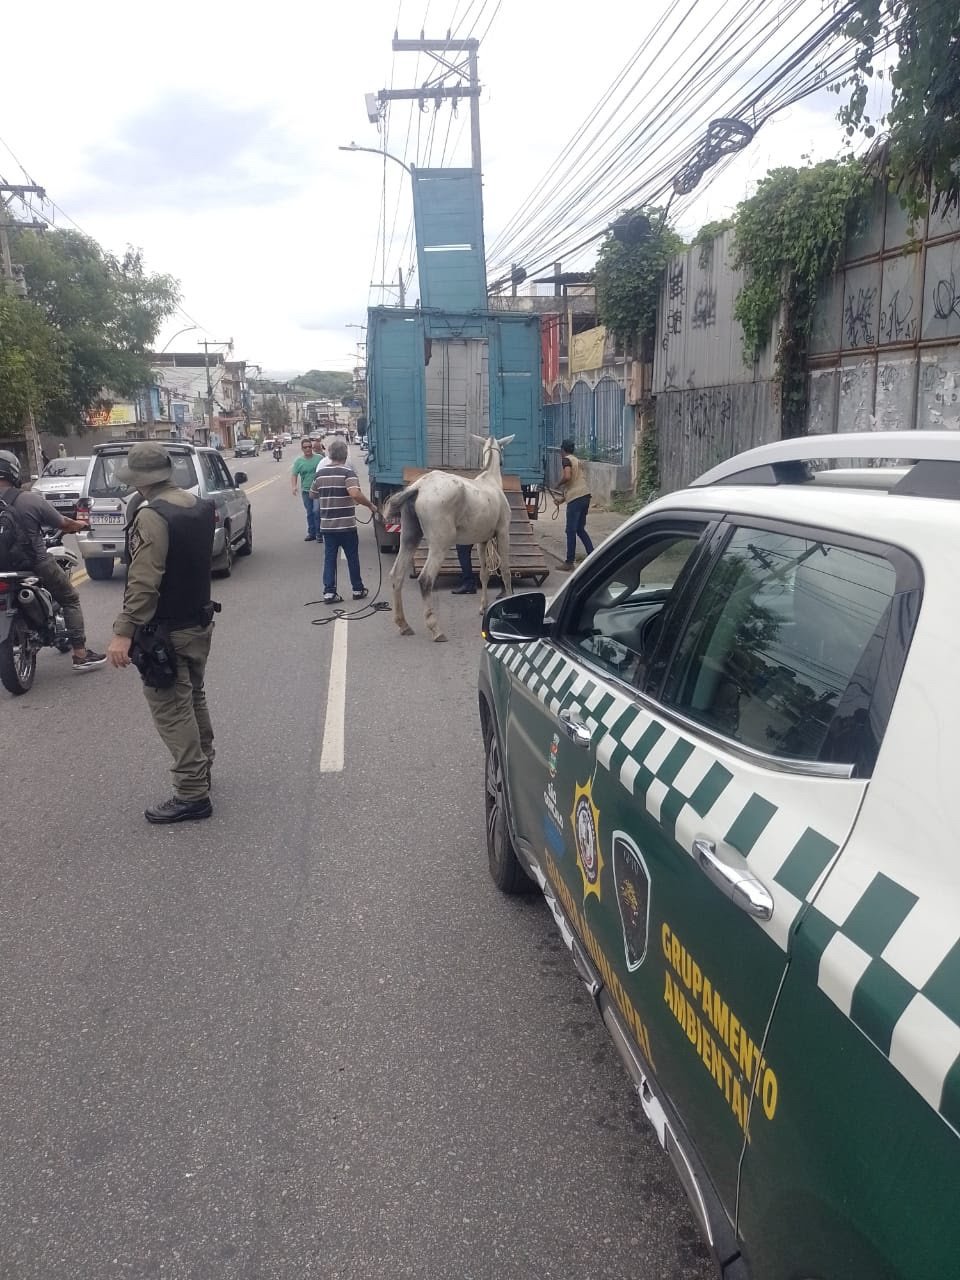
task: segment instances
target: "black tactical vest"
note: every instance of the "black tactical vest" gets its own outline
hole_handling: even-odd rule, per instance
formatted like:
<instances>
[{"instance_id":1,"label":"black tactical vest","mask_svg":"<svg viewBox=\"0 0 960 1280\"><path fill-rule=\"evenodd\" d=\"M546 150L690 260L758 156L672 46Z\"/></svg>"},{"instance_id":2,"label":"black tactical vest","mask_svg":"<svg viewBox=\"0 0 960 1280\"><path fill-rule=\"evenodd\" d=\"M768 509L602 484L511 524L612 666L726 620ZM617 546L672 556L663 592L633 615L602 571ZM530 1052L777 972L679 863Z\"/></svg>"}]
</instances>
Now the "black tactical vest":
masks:
<instances>
[{"instance_id":1,"label":"black tactical vest","mask_svg":"<svg viewBox=\"0 0 960 1280\"><path fill-rule=\"evenodd\" d=\"M154 620L166 623L172 630L204 624L203 612L211 597L212 549L215 525L215 508L213 502L202 498L186 508L160 499L151 499L148 505L168 523L169 547Z\"/></svg>"}]
</instances>

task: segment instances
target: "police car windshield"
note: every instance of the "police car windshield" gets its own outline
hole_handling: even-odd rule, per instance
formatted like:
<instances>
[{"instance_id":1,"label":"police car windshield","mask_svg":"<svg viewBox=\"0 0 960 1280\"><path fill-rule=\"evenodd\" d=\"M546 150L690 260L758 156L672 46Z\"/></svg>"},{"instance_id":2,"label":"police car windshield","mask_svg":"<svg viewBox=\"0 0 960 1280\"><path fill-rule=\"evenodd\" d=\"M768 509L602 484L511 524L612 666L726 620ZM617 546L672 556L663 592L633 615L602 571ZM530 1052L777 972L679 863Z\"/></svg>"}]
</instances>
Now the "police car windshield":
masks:
<instances>
[{"instance_id":1,"label":"police car windshield","mask_svg":"<svg viewBox=\"0 0 960 1280\"><path fill-rule=\"evenodd\" d=\"M43 477L84 476L89 462L89 458L65 458L48 463L42 472Z\"/></svg>"},{"instance_id":2,"label":"police car windshield","mask_svg":"<svg viewBox=\"0 0 960 1280\"><path fill-rule=\"evenodd\" d=\"M129 492L129 486L119 480L117 473L127 460L127 453L105 453L97 456L90 480L89 494L90 498L125 497ZM197 475L192 454L172 454L172 483L186 490L197 485Z\"/></svg>"}]
</instances>

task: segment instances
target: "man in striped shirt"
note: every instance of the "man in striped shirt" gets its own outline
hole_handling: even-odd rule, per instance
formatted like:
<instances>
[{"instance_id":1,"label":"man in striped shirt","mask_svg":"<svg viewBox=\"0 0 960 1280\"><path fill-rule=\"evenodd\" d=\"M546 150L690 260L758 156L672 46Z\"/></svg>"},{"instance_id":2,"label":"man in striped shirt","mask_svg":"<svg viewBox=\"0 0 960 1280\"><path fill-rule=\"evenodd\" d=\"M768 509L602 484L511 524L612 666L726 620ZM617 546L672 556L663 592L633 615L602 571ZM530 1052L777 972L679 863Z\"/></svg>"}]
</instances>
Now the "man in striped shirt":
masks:
<instances>
[{"instance_id":1,"label":"man in striped shirt","mask_svg":"<svg viewBox=\"0 0 960 1280\"><path fill-rule=\"evenodd\" d=\"M357 504L375 512L376 508L362 493L357 474L348 461L348 448L345 440L338 437L332 441L327 450L328 465L318 468L310 491L311 497L318 499L320 528L324 543L323 598L324 603L339 603L342 599L337 592L337 564L339 551L342 546L346 558L351 581L353 600L361 600L368 594L361 577L356 511Z\"/></svg>"}]
</instances>

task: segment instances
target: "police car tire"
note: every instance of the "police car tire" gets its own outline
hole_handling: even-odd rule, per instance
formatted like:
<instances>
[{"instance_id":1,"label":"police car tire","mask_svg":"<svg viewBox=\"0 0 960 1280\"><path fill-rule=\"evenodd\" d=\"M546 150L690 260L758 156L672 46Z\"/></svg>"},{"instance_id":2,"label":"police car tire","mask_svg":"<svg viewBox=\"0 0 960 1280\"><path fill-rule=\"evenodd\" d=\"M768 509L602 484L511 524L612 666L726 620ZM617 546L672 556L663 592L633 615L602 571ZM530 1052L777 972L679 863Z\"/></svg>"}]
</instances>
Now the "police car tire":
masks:
<instances>
[{"instance_id":1,"label":"police car tire","mask_svg":"<svg viewBox=\"0 0 960 1280\"><path fill-rule=\"evenodd\" d=\"M233 547L230 538L230 532L227 528L225 531L225 544L223 553L214 564L212 572L215 577L222 578L228 578L231 576L233 564Z\"/></svg>"},{"instance_id":2,"label":"police car tire","mask_svg":"<svg viewBox=\"0 0 960 1280\"><path fill-rule=\"evenodd\" d=\"M489 870L495 885L505 895L512 896L531 891L532 884L518 859L509 830L499 744L493 726L486 726L487 744L484 778L485 822Z\"/></svg>"},{"instance_id":3,"label":"police car tire","mask_svg":"<svg viewBox=\"0 0 960 1280\"><path fill-rule=\"evenodd\" d=\"M253 531L252 512L248 512L248 515L243 538L237 548L237 555L247 556L253 553Z\"/></svg>"},{"instance_id":4,"label":"police car tire","mask_svg":"<svg viewBox=\"0 0 960 1280\"><path fill-rule=\"evenodd\" d=\"M91 557L86 559L84 566L89 578L93 580L107 580L113 577L115 557Z\"/></svg>"}]
</instances>

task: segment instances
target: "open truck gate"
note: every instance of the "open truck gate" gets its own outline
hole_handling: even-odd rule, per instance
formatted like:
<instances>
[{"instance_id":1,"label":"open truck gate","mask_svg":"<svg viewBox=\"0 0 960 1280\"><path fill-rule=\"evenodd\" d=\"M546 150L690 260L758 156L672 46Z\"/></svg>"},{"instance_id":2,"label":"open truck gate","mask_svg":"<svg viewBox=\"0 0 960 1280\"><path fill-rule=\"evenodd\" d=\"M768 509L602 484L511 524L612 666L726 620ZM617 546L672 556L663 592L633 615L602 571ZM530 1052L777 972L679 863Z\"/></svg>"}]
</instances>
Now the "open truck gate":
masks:
<instances>
[{"instance_id":1,"label":"open truck gate","mask_svg":"<svg viewBox=\"0 0 960 1280\"><path fill-rule=\"evenodd\" d=\"M543 550L534 535L519 477L504 473L502 483L511 510L510 545L511 577L514 581L532 579L537 586L541 585L549 573ZM439 572L439 576L461 576L455 547L450 547ZM428 549L423 542L414 555L414 576L418 575L425 565ZM410 485L431 469L410 467L404 470L404 485ZM451 471L464 477L475 478L481 473L477 470L450 468L431 468ZM473 563L475 570L479 575L479 547L473 547Z\"/></svg>"},{"instance_id":2,"label":"open truck gate","mask_svg":"<svg viewBox=\"0 0 960 1280\"><path fill-rule=\"evenodd\" d=\"M472 169L411 169L420 297L419 307L375 307L368 311L367 350L367 442L371 497L380 504L402 487L408 476L437 468L472 474L480 453L473 436L513 437L502 461L517 486L508 492L515 517L514 542L528 576L546 575L547 567L537 550L523 503L523 490L532 499L543 488L545 456L542 405L540 317L535 313L489 311L483 247L482 202L479 174ZM397 529L380 526L381 548L397 549Z\"/></svg>"}]
</instances>

